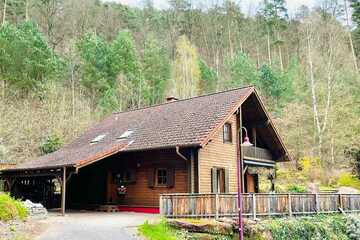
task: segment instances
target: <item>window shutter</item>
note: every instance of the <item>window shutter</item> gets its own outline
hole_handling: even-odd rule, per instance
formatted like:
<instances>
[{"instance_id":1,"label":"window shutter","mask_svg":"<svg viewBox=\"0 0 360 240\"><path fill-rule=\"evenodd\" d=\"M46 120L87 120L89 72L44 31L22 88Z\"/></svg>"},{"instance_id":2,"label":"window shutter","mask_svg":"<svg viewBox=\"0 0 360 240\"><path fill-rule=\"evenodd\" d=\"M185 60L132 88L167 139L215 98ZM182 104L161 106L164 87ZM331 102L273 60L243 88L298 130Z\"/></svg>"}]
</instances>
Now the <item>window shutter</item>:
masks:
<instances>
[{"instance_id":1,"label":"window shutter","mask_svg":"<svg viewBox=\"0 0 360 240\"><path fill-rule=\"evenodd\" d=\"M171 188L174 187L175 177L175 172L174 168L169 168L171 169L167 169L167 187Z\"/></svg>"},{"instance_id":2,"label":"window shutter","mask_svg":"<svg viewBox=\"0 0 360 240\"><path fill-rule=\"evenodd\" d=\"M211 168L211 181L212 187L211 189L212 193L215 193L219 192L217 190L217 169L215 168Z\"/></svg>"},{"instance_id":3,"label":"window shutter","mask_svg":"<svg viewBox=\"0 0 360 240\"><path fill-rule=\"evenodd\" d=\"M225 168L224 173L225 177L224 175L225 181L225 193L229 193L229 169L227 168Z\"/></svg>"},{"instance_id":4,"label":"window shutter","mask_svg":"<svg viewBox=\"0 0 360 240\"><path fill-rule=\"evenodd\" d=\"M153 188L154 186L154 173L155 171L152 167L150 170L149 168L148 175L148 186L149 188Z\"/></svg>"}]
</instances>

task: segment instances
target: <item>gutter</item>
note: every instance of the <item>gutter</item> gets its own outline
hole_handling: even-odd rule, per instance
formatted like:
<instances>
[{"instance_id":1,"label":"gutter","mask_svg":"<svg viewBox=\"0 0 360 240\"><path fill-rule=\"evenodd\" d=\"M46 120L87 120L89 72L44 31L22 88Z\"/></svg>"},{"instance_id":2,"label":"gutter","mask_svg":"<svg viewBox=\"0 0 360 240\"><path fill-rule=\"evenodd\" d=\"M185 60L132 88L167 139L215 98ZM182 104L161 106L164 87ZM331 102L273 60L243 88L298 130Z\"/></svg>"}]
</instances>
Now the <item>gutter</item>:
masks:
<instances>
[{"instance_id":1,"label":"gutter","mask_svg":"<svg viewBox=\"0 0 360 240\"><path fill-rule=\"evenodd\" d=\"M178 155L183 159L186 161L189 161L189 159L184 156L180 151L180 150L179 146L176 146L176 151L177 155Z\"/></svg>"}]
</instances>

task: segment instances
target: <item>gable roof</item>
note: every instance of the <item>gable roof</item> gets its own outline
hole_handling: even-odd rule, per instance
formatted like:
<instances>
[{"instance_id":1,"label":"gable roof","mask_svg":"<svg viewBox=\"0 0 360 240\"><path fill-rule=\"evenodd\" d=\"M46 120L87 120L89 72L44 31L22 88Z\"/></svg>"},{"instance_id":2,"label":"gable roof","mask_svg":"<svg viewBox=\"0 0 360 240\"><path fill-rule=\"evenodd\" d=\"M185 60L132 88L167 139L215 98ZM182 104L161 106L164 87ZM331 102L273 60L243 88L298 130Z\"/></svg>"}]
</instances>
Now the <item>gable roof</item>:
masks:
<instances>
[{"instance_id":1,"label":"gable roof","mask_svg":"<svg viewBox=\"0 0 360 240\"><path fill-rule=\"evenodd\" d=\"M73 142L65 146L56 152L45 155L34 160L19 164L15 169L28 169L51 168L65 166L73 166L77 167L87 165L93 162L122 151L135 151L176 147L196 146L200 147L205 145L213 133L252 93L256 92L254 87L250 86L212 94L205 95L188 99L180 100L124 112L115 113L105 119L87 130ZM127 138L119 138L128 130L132 131ZM101 139L95 143L90 143L97 137ZM102 139L99 135L105 135Z\"/></svg>"}]
</instances>

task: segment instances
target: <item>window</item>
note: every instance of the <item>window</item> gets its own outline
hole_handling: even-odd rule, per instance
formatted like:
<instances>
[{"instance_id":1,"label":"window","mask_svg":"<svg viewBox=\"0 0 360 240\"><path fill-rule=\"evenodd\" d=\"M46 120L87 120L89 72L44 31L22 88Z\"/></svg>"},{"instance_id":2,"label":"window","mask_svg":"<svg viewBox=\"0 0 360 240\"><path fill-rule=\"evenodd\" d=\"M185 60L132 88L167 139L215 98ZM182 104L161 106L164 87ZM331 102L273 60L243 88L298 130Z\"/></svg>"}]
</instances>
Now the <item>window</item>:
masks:
<instances>
[{"instance_id":1,"label":"window","mask_svg":"<svg viewBox=\"0 0 360 240\"><path fill-rule=\"evenodd\" d=\"M156 184L161 186L163 185L167 185L168 181L167 176L167 170L165 169L157 169L156 176Z\"/></svg>"},{"instance_id":2,"label":"window","mask_svg":"<svg viewBox=\"0 0 360 240\"><path fill-rule=\"evenodd\" d=\"M223 129L223 141L224 143L228 142L226 143L231 143L232 141L232 135L231 124L229 123L225 123Z\"/></svg>"},{"instance_id":3,"label":"window","mask_svg":"<svg viewBox=\"0 0 360 240\"><path fill-rule=\"evenodd\" d=\"M133 132L133 130L129 129L128 130L124 132L121 136L118 137L118 139L126 139L130 137Z\"/></svg>"},{"instance_id":4,"label":"window","mask_svg":"<svg viewBox=\"0 0 360 240\"><path fill-rule=\"evenodd\" d=\"M104 139L106 135L107 134L102 134L95 137L95 138L90 141L90 143L96 143Z\"/></svg>"}]
</instances>

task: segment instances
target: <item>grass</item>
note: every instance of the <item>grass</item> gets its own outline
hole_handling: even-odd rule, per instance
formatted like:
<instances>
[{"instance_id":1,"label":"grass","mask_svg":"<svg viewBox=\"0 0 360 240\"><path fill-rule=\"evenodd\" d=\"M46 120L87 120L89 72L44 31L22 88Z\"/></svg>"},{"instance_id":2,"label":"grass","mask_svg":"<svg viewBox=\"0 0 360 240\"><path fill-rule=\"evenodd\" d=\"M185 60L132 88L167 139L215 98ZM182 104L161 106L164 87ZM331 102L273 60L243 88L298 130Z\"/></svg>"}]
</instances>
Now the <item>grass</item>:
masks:
<instances>
[{"instance_id":1,"label":"grass","mask_svg":"<svg viewBox=\"0 0 360 240\"><path fill-rule=\"evenodd\" d=\"M163 220L156 224L151 224L146 221L143 225L139 226L139 232L149 240L174 240L178 239L177 236L177 231L168 225L165 220Z\"/></svg>"},{"instance_id":2,"label":"grass","mask_svg":"<svg viewBox=\"0 0 360 240\"><path fill-rule=\"evenodd\" d=\"M0 221L7 221L17 219L24 220L27 216L27 209L26 209L21 201L13 199L7 194L1 194L0 192Z\"/></svg>"}]
</instances>

